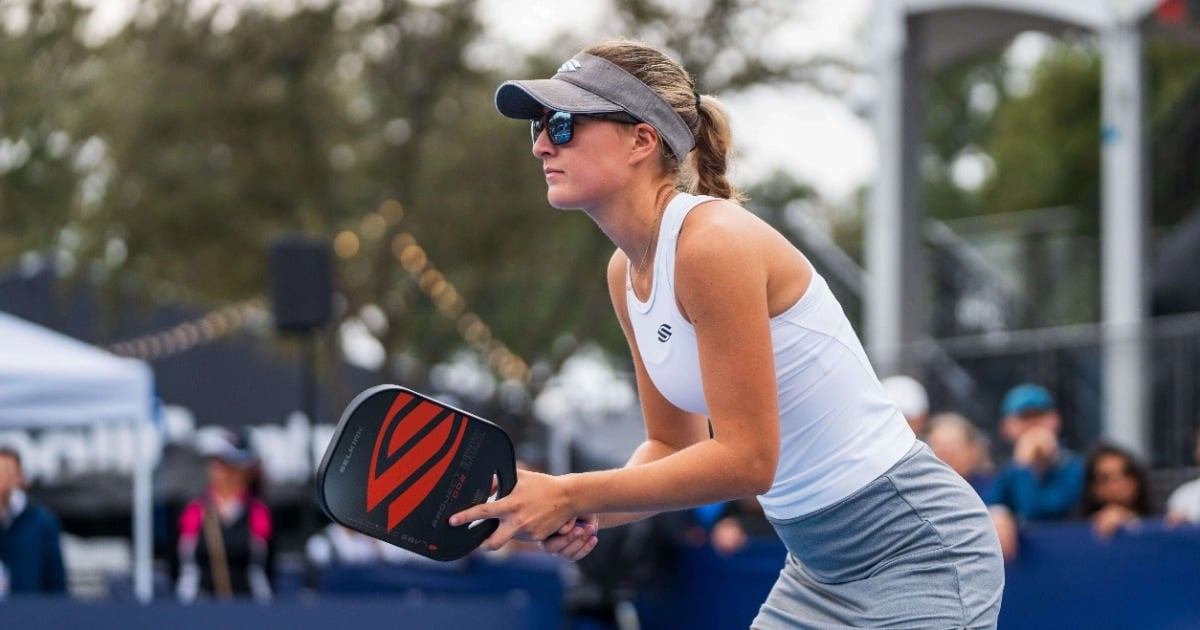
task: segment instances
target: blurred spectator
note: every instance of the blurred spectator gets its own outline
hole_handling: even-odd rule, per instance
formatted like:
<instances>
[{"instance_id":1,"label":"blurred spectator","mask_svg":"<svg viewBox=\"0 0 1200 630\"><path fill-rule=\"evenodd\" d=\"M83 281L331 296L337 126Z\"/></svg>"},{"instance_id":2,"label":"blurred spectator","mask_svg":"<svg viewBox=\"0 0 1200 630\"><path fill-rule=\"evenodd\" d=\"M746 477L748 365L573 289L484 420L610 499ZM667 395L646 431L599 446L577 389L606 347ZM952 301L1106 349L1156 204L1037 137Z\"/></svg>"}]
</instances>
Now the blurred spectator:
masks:
<instances>
[{"instance_id":1,"label":"blurred spectator","mask_svg":"<svg viewBox=\"0 0 1200 630\"><path fill-rule=\"evenodd\" d=\"M213 444L201 444L201 452L208 456L208 484L203 494L186 505L180 518L178 550L181 565L176 595L186 603L202 597L213 597L225 600L238 596L252 596L259 602L270 601L272 594L268 573L269 555L273 527L271 514L260 497L261 465L245 434L226 431Z\"/></svg>"},{"instance_id":2,"label":"blurred spectator","mask_svg":"<svg viewBox=\"0 0 1200 630\"><path fill-rule=\"evenodd\" d=\"M926 390L920 382L910 376L902 375L895 375L884 378L882 382L887 397L895 402L908 422L910 427L918 438L924 439L927 421L929 417L929 402Z\"/></svg>"},{"instance_id":3,"label":"blurred spectator","mask_svg":"<svg viewBox=\"0 0 1200 630\"><path fill-rule=\"evenodd\" d=\"M66 590L66 576L60 541L61 527L57 516L44 506L29 499L24 491L25 481L18 451L0 446L0 571L4 572L0 579L6 578L8 592L15 594L64 594Z\"/></svg>"},{"instance_id":4,"label":"blurred spectator","mask_svg":"<svg viewBox=\"0 0 1200 630\"><path fill-rule=\"evenodd\" d=\"M1185 523L1200 525L1200 477L1178 487L1168 496L1166 522L1170 525L1177 525ZM1200 427L1198 427L1195 434L1194 451L1193 456L1196 464L1200 466Z\"/></svg>"},{"instance_id":5,"label":"blurred spectator","mask_svg":"<svg viewBox=\"0 0 1200 630\"><path fill-rule=\"evenodd\" d=\"M1131 453L1112 444L1100 443L1090 451L1086 463L1085 492L1080 506L1082 515L1089 519L1096 534L1101 538L1110 538L1118 529L1136 525L1142 517L1152 513L1146 472Z\"/></svg>"},{"instance_id":6,"label":"blurred spectator","mask_svg":"<svg viewBox=\"0 0 1200 630\"><path fill-rule=\"evenodd\" d=\"M755 497L748 497L726 503L720 516L712 527L710 535L711 545L718 555L729 556L736 554L752 539L761 538L778 539L773 527L764 515L762 508Z\"/></svg>"},{"instance_id":7,"label":"blurred spectator","mask_svg":"<svg viewBox=\"0 0 1200 630\"><path fill-rule=\"evenodd\" d=\"M1006 562L1013 560L1019 553L1019 523L1025 521L1054 520L1069 517L1083 491L1084 463L1080 456L1060 447L1058 437L1061 426L1061 419L1052 396L1043 387L1032 384L1022 384L1010 390L1002 401L1000 435L1013 446L1012 457L999 471L983 497L988 506Z\"/></svg>"},{"instance_id":8,"label":"blurred spectator","mask_svg":"<svg viewBox=\"0 0 1200 630\"><path fill-rule=\"evenodd\" d=\"M961 476L982 496L987 492L993 480L994 468L990 458L987 438L969 419L958 413L948 412L935 415L929 421L926 432L925 440L935 455Z\"/></svg>"},{"instance_id":9,"label":"blurred spectator","mask_svg":"<svg viewBox=\"0 0 1200 630\"><path fill-rule=\"evenodd\" d=\"M1011 389L1003 399L1000 433L1013 447L1012 458L999 471L984 500L991 506L1004 506L1020 521L1053 520L1068 517L1078 502L1083 491L1084 464L1080 456L1060 446L1058 439L1061 422L1054 400L1047 390L1037 385L1023 384Z\"/></svg>"}]
</instances>

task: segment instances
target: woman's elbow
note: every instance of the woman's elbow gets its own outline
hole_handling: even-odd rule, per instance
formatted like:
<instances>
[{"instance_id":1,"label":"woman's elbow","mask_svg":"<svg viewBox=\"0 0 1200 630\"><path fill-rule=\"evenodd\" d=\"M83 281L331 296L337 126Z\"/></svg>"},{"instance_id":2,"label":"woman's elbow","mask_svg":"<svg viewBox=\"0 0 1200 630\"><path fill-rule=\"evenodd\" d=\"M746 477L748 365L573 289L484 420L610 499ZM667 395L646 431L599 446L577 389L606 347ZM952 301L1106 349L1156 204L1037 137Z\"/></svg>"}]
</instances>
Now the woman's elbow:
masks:
<instances>
[{"instance_id":1,"label":"woman's elbow","mask_svg":"<svg viewBox=\"0 0 1200 630\"><path fill-rule=\"evenodd\" d=\"M743 481L747 490L747 494L756 496L766 494L773 485L776 471L776 462L768 458L754 457L743 468Z\"/></svg>"},{"instance_id":2,"label":"woman's elbow","mask_svg":"<svg viewBox=\"0 0 1200 630\"><path fill-rule=\"evenodd\" d=\"M725 477L732 487L730 489L740 496L756 496L766 494L774 483L779 456L778 447L763 439L755 439L727 444L726 458L722 466L729 472Z\"/></svg>"}]
</instances>

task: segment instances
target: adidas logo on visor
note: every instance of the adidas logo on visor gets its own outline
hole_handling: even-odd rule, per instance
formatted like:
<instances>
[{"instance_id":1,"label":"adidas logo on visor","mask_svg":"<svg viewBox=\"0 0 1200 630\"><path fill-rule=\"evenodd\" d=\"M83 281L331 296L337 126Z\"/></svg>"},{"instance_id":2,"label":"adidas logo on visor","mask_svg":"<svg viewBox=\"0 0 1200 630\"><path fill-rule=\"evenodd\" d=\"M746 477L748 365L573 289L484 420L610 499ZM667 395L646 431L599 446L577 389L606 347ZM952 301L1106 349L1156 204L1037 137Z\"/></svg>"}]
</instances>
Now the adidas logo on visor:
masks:
<instances>
[{"instance_id":1,"label":"adidas logo on visor","mask_svg":"<svg viewBox=\"0 0 1200 630\"><path fill-rule=\"evenodd\" d=\"M557 72L573 72L578 70L582 68L582 65L575 59L570 59L562 64L558 69Z\"/></svg>"}]
</instances>

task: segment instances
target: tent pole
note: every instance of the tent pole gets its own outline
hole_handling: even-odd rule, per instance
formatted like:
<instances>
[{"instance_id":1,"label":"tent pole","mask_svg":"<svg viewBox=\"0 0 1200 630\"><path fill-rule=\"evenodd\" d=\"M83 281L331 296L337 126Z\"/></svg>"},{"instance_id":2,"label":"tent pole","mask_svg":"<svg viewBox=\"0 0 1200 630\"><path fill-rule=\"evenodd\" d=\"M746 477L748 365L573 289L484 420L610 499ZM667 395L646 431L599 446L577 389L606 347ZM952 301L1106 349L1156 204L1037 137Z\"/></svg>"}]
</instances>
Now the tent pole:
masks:
<instances>
[{"instance_id":1,"label":"tent pole","mask_svg":"<svg viewBox=\"0 0 1200 630\"><path fill-rule=\"evenodd\" d=\"M147 430L148 422L140 421L133 426L136 449L133 465L133 506L134 590L137 600L142 603L149 603L153 596L152 571L152 472L153 464Z\"/></svg>"}]
</instances>

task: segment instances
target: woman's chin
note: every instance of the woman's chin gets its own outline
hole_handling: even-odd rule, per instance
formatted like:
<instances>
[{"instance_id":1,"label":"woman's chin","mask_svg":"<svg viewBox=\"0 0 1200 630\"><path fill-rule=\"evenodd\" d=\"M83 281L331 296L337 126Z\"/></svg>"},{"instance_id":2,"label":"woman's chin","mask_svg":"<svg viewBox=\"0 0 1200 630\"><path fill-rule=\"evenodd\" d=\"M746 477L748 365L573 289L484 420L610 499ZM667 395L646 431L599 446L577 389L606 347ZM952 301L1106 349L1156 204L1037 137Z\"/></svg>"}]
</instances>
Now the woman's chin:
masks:
<instances>
[{"instance_id":1,"label":"woman's chin","mask_svg":"<svg viewBox=\"0 0 1200 630\"><path fill-rule=\"evenodd\" d=\"M562 210L575 210L580 208L581 204L575 198L562 195L556 195L551 192L547 193L547 200L550 206Z\"/></svg>"}]
</instances>

